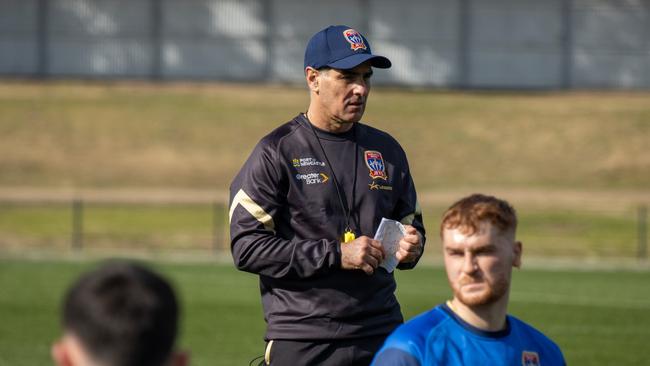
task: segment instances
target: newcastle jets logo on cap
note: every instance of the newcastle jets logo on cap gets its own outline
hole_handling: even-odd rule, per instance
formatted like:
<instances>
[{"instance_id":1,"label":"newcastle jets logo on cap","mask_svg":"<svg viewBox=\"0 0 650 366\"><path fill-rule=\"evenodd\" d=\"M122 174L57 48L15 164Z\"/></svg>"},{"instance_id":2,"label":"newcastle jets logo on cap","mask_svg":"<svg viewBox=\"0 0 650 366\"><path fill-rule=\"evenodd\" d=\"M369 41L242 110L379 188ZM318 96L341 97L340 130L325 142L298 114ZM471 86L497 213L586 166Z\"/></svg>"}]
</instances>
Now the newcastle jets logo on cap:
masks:
<instances>
[{"instance_id":1,"label":"newcastle jets logo on cap","mask_svg":"<svg viewBox=\"0 0 650 366\"><path fill-rule=\"evenodd\" d=\"M376 151L365 151L364 155L366 164L370 171L370 176L373 180L380 178L384 180L388 179L385 169L385 166L383 158L380 152Z\"/></svg>"},{"instance_id":2,"label":"newcastle jets logo on cap","mask_svg":"<svg viewBox=\"0 0 650 366\"><path fill-rule=\"evenodd\" d=\"M522 365L525 366L540 366L540 364L539 355L535 352L527 351L523 351L522 356Z\"/></svg>"},{"instance_id":3,"label":"newcastle jets logo on cap","mask_svg":"<svg viewBox=\"0 0 650 366\"><path fill-rule=\"evenodd\" d=\"M353 29L348 29L343 32L344 37L351 45L351 49L354 51L361 49L365 50L367 49L363 39L360 33L357 31Z\"/></svg>"}]
</instances>

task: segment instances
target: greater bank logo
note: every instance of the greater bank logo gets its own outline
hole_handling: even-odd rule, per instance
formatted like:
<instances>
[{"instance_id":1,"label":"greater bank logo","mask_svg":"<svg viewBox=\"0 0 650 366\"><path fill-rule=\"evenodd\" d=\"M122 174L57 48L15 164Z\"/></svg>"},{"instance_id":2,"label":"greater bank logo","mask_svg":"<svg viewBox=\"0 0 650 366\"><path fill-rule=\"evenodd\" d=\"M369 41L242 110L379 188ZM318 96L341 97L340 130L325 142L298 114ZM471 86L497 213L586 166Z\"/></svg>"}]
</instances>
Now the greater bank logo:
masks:
<instances>
[{"instance_id":1,"label":"greater bank logo","mask_svg":"<svg viewBox=\"0 0 650 366\"><path fill-rule=\"evenodd\" d=\"M323 184L327 182L328 182L329 178L325 173L310 173L306 174L296 174L295 178L299 181L304 181L307 185L316 184Z\"/></svg>"}]
</instances>

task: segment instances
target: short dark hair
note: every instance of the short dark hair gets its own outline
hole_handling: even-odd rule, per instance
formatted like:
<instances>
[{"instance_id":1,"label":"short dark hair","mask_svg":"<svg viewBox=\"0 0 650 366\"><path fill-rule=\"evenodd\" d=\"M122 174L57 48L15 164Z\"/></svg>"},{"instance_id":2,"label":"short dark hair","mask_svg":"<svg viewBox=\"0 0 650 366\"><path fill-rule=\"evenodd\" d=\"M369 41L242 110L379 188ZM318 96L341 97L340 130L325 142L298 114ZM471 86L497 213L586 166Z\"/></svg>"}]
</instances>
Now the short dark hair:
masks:
<instances>
[{"instance_id":1,"label":"short dark hair","mask_svg":"<svg viewBox=\"0 0 650 366\"><path fill-rule=\"evenodd\" d=\"M443 215L440 230L441 238L445 229L452 229L459 228L471 235L478 231L481 222L487 221L498 228L503 232L510 232L515 233L517 226L517 217L515 209L506 201L492 196L481 194L473 194L459 200L450 206Z\"/></svg>"},{"instance_id":2,"label":"short dark hair","mask_svg":"<svg viewBox=\"0 0 650 366\"><path fill-rule=\"evenodd\" d=\"M174 292L168 281L142 265L124 261L111 261L105 263L98 268L83 275L68 291L65 297L63 307L63 329L77 337L86 351L94 360L114 366L159 366L164 364L170 356L176 339L179 308Z\"/></svg>"}]
</instances>

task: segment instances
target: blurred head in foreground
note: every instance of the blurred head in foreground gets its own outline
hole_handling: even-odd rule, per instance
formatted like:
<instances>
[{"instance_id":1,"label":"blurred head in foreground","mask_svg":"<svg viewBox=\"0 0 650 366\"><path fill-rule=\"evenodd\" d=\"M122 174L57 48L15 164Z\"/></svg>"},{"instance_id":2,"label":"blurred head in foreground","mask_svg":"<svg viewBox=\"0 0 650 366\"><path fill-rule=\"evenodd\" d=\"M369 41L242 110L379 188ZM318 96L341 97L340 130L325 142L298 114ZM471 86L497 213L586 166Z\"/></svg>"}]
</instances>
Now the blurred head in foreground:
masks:
<instances>
[{"instance_id":1,"label":"blurred head in foreground","mask_svg":"<svg viewBox=\"0 0 650 366\"><path fill-rule=\"evenodd\" d=\"M173 351L177 333L179 308L174 291L168 282L159 275L141 265L119 261L111 261L81 276L69 289L63 302L62 323L64 334L52 347L52 357L57 365L72 366L175 366L187 364L187 355Z\"/></svg>"}]
</instances>

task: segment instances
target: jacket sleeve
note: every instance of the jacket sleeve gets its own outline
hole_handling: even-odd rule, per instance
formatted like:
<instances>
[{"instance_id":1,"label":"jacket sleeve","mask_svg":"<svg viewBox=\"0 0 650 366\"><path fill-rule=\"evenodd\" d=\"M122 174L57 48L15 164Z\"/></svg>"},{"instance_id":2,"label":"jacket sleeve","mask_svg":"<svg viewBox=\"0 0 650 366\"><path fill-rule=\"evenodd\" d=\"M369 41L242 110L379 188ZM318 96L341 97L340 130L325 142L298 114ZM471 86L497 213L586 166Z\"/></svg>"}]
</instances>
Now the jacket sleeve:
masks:
<instances>
[{"instance_id":1,"label":"jacket sleeve","mask_svg":"<svg viewBox=\"0 0 650 366\"><path fill-rule=\"evenodd\" d=\"M417 195L414 183L410 173L405 155L404 156L404 163L406 168L403 173L402 181L404 182L404 189L398 200L394 213L394 217L402 223L414 226L420 235L423 249L426 241L425 230L423 223L421 208L417 200ZM415 267L424 252L424 249L418 258L414 261L406 263L399 263L397 268L402 269L411 269Z\"/></svg>"},{"instance_id":2,"label":"jacket sleeve","mask_svg":"<svg viewBox=\"0 0 650 366\"><path fill-rule=\"evenodd\" d=\"M288 217L286 200L288 189L289 177L283 176L277 153L272 145L262 140L257 146L232 183L230 189L230 225L231 251L237 269L274 278L305 278L327 272L332 269L340 267L340 245L337 241L324 239L302 240L296 239L291 231L289 223L281 222L282 217Z\"/></svg>"}]
</instances>

